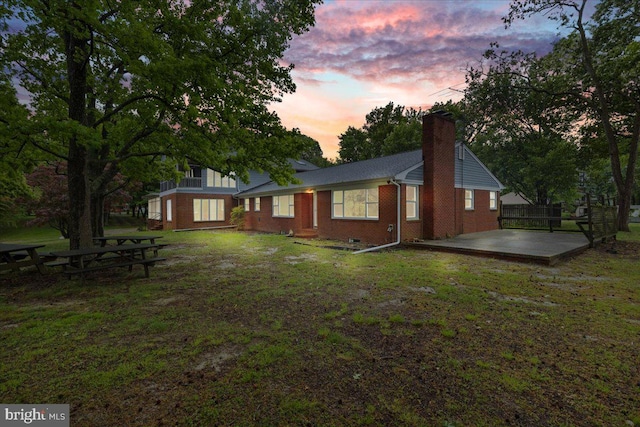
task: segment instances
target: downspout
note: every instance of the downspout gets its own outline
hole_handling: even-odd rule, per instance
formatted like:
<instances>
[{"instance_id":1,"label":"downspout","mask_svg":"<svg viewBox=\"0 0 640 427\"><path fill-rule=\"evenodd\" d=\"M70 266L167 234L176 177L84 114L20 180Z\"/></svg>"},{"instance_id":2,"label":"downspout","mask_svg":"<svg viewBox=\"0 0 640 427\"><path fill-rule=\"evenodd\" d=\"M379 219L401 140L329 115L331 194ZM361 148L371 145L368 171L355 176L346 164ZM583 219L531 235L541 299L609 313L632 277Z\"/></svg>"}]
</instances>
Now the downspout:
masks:
<instances>
[{"instance_id":1,"label":"downspout","mask_svg":"<svg viewBox=\"0 0 640 427\"><path fill-rule=\"evenodd\" d=\"M391 243L365 249L354 252L351 254L359 254L386 248L398 245L401 243L401 228L400 230L401 222L401 186L393 179L391 179L387 182L394 184L397 188L397 223L396 227L397 233L397 240Z\"/></svg>"}]
</instances>

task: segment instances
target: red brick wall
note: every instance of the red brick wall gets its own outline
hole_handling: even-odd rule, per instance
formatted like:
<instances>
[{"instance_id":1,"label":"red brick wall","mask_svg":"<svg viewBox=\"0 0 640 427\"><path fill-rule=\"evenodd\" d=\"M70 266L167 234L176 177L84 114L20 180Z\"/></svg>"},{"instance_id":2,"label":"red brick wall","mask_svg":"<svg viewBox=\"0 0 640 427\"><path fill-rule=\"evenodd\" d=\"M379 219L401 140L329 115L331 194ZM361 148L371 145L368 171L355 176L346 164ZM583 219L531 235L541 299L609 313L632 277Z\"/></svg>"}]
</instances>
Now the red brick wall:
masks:
<instances>
[{"instance_id":1,"label":"red brick wall","mask_svg":"<svg viewBox=\"0 0 640 427\"><path fill-rule=\"evenodd\" d=\"M463 210L463 233L470 233L498 229L499 225L497 219L499 214L498 210L490 210L489 205L489 191L483 190L474 190L474 210ZM464 201L464 190L460 189L463 199Z\"/></svg>"},{"instance_id":2,"label":"red brick wall","mask_svg":"<svg viewBox=\"0 0 640 427\"><path fill-rule=\"evenodd\" d=\"M231 210L237 205L237 201L230 195L220 195L184 193L174 193L161 199L163 214L163 228L166 230L172 230L213 227L230 225L230 220ZM193 199L225 199L225 221L202 221L194 222L193 217ZM167 222L166 202L167 198L172 200L172 222Z\"/></svg>"},{"instance_id":3,"label":"red brick wall","mask_svg":"<svg viewBox=\"0 0 640 427\"><path fill-rule=\"evenodd\" d=\"M296 231L296 218L275 218L272 216L273 202L272 197L268 196L269 197L261 197L261 210L258 212L254 212L253 199L251 205L252 210L246 214L247 221L245 223L245 229L250 230L273 233L287 233L291 230ZM296 204L294 216L298 214L298 208ZM294 203L296 203L295 196L294 197Z\"/></svg>"},{"instance_id":4,"label":"red brick wall","mask_svg":"<svg viewBox=\"0 0 640 427\"><path fill-rule=\"evenodd\" d=\"M423 117L423 147L424 169L424 182L422 200L424 214L423 221L423 227L424 237L428 239L438 239L453 236L462 233L462 224L457 222L456 207L458 206L455 189L455 123L452 119L436 114L431 114Z\"/></svg>"},{"instance_id":5,"label":"red brick wall","mask_svg":"<svg viewBox=\"0 0 640 427\"><path fill-rule=\"evenodd\" d=\"M396 228L396 187L392 185L379 186L379 219L373 220L332 219L332 206L331 191L318 191L318 231L319 237L346 241L350 238L359 239L361 242L371 244L383 244L395 241L397 236ZM388 224L394 224L394 229L392 233L387 232Z\"/></svg>"},{"instance_id":6,"label":"red brick wall","mask_svg":"<svg viewBox=\"0 0 640 427\"><path fill-rule=\"evenodd\" d=\"M422 195L422 186L419 186L418 191L418 219L414 220L407 220L406 217L407 214L406 209L406 185L402 185L401 198L401 216L402 220L401 225L401 241L409 241L417 238L421 239L423 236L423 209L421 201Z\"/></svg>"},{"instance_id":7,"label":"red brick wall","mask_svg":"<svg viewBox=\"0 0 640 427\"><path fill-rule=\"evenodd\" d=\"M363 243L378 245L395 242L397 238L397 187L392 184L379 186L379 219L373 220L332 219L332 204L331 191L321 191L317 193L318 203L318 223L317 234L321 238L345 241L351 238L358 239ZM272 218L272 197L265 197L261 199L261 211L255 213L252 200L251 211L246 214L245 229L251 230L275 233L287 233L292 230L296 233L303 229L312 228L312 193L299 193L294 195L295 205L295 218ZM422 220L416 220L406 221L406 186L402 185L401 198L401 237L403 241L422 237ZM392 233L387 232L389 224L393 224L394 229Z\"/></svg>"}]
</instances>

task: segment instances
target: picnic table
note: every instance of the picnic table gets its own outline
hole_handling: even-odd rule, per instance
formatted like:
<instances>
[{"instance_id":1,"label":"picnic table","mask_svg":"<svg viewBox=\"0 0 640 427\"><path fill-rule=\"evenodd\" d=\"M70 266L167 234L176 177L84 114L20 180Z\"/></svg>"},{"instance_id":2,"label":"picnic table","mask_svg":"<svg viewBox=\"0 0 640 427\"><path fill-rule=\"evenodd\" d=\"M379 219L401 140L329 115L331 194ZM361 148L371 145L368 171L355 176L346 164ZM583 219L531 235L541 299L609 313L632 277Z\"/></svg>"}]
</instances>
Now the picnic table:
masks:
<instances>
[{"instance_id":1,"label":"picnic table","mask_svg":"<svg viewBox=\"0 0 640 427\"><path fill-rule=\"evenodd\" d=\"M93 238L94 242L99 243L101 247L107 246L107 243L111 241L115 241L116 245L123 245L128 241L134 244L140 244L148 241L151 244L155 244L156 239L162 238L163 236L152 235L148 236L142 235L110 235L112 236L96 237ZM159 246L154 249L154 256L157 258Z\"/></svg>"},{"instance_id":2,"label":"picnic table","mask_svg":"<svg viewBox=\"0 0 640 427\"><path fill-rule=\"evenodd\" d=\"M0 243L0 271L9 270L18 270L22 267L35 265L40 273L44 273L44 269L40 258L36 249L44 247L44 245L34 244L18 244Z\"/></svg>"},{"instance_id":3,"label":"picnic table","mask_svg":"<svg viewBox=\"0 0 640 427\"><path fill-rule=\"evenodd\" d=\"M69 275L78 274L83 278L85 273L94 271L128 266L131 272L133 265L139 264L144 266L145 273L145 277L149 278L149 267L159 261L163 261L164 258L153 257L151 258L147 257L147 250L157 251L159 245L148 243L136 243L132 244L109 245L62 251L57 251L50 253L58 258L62 258L64 260L46 264L50 266L63 266L63 273Z\"/></svg>"},{"instance_id":4,"label":"picnic table","mask_svg":"<svg viewBox=\"0 0 640 427\"><path fill-rule=\"evenodd\" d=\"M155 244L155 240L164 237L160 236L130 235L111 235L113 236L95 237L93 238L94 242L100 243L100 246L106 246L109 241L115 241L117 245L123 245L128 241L134 244L139 244L143 243L147 241L152 244Z\"/></svg>"}]
</instances>

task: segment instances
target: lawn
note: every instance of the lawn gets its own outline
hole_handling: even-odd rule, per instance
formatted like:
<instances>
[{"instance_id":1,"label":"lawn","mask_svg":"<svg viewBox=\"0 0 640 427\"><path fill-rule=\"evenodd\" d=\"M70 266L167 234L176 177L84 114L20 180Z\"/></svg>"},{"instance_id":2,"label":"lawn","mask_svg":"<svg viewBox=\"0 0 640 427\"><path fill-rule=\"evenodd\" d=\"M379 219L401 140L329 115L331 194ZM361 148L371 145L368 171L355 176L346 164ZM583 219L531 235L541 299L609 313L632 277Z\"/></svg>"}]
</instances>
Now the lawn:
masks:
<instances>
[{"instance_id":1,"label":"lawn","mask_svg":"<svg viewBox=\"0 0 640 427\"><path fill-rule=\"evenodd\" d=\"M31 270L0 275L0 401L7 403L70 403L72 426L228 425L425 426L640 426L640 265L640 227L635 225L632 232L621 234L617 245L602 245L553 267L426 251L402 249L356 255L329 247L337 242L297 240L277 235L203 231L183 233L162 232L165 262L151 269L151 278L145 279L142 269L116 271L108 277L93 276L84 283L51 273L43 277ZM55 233L43 232L30 239L60 247Z\"/></svg>"}]
</instances>

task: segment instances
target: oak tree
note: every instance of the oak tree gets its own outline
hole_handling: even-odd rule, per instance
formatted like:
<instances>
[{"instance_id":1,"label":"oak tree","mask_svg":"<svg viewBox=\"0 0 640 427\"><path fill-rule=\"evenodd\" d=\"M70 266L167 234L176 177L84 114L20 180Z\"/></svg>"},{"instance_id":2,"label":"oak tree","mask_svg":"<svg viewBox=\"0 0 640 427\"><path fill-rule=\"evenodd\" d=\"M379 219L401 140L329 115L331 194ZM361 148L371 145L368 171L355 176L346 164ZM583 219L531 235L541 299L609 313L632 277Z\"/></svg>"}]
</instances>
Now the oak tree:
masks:
<instances>
[{"instance_id":1,"label":"oak tree","mask_svg":"<svg viewBox=\"0 0 640 427\"><path fill-rule=\"evenodd\" d=\"M282 63L281 58L293 35L302 33L314 24L314 6L320 0L186 0L119 2L103 0L70 1L64 0L5 0L0 8L1 73L17 82L28 96L29 115L19 130L37 150L67 162L70 211L69 220L70 248L90 246L92 234L99 233L104 199L109 184L120 171L154 174L161 158L169 170L174 163L186 160L247 179L249 169L266 170L276 181L285 182L293 176L286 159L295 156L301 148L288 139L278 117L267 107L285 94L296 90L290 75L293 65Z\"/></svg>"}]
</instances>

